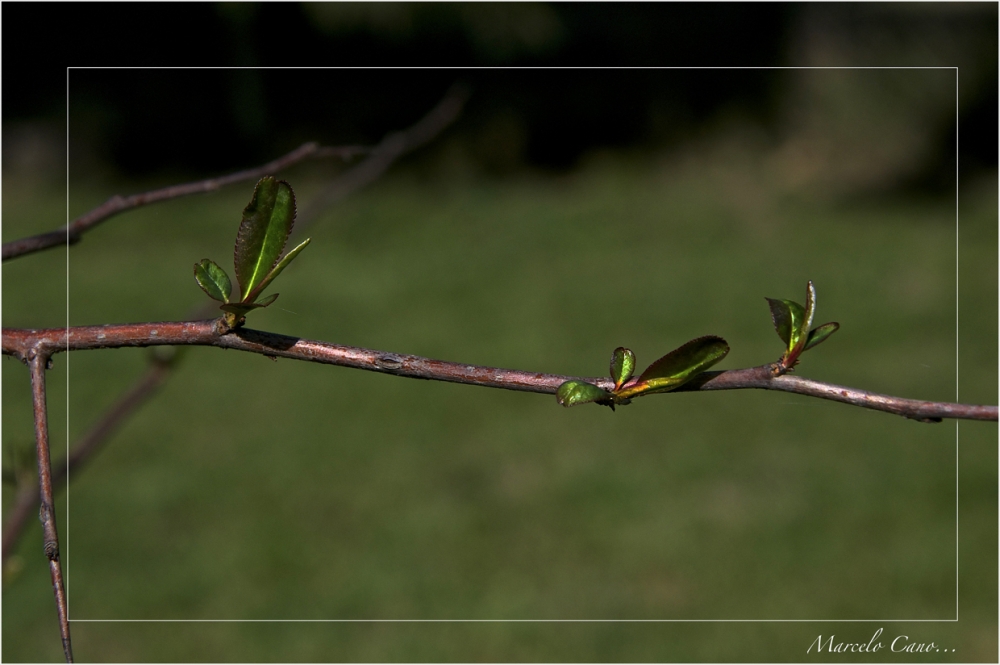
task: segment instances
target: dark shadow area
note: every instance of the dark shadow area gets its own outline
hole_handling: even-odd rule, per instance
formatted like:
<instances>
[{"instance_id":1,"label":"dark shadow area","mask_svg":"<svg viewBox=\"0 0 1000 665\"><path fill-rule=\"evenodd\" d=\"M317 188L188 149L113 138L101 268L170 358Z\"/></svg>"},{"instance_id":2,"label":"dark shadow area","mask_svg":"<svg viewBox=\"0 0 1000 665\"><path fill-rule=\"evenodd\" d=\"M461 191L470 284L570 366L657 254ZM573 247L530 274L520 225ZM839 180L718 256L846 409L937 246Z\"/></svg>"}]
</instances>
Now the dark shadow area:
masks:
<instances>
[{"instance_id":1,"label":"dark shadow area","mask_svg":"<svg viewBox=\"0 0 1000 665\"><path fill-rule=\"evenodd\" d=\"M414 69L261 70L256 67L665 67L932 66L960 68L959 111L963 175L971 176L997 166L996 5L693 4L361 4L20 4L5 5L6 47L9 57L3 83L5 125L14 132L30 119L47 118L61 125L66 95L65 67L138 67L130 71L75 69L70 75L72 149L134 176L179 169L210 172L264 161L306 139L335 144L376 142L390 128L406 126L421 115L455 80L467 80L475 94L454 136L482 172L499 175L530 167L565 171L594 149L666 149L712 129L720 118L745 118L776 138L786 136L796 93L796 70L752 69L606 70ZM887 110L921 117L920 130L930 135L918 163L875 189L951 191L955 169L942 167L942 157L954 153L954 110L918 103L912 108ZM249 67L249 69L152 70L145 67ZM12 137L13 151L24 142Z\"/></svg>"}]
</instances>

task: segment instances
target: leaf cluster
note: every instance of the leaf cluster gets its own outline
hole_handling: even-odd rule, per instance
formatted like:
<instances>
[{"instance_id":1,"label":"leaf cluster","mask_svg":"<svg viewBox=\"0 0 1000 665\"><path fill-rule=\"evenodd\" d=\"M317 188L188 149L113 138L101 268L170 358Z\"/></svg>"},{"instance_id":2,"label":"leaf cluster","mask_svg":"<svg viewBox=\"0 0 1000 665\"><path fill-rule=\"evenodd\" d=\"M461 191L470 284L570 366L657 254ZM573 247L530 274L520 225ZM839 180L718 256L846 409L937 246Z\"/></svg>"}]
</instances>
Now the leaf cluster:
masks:
<instances>
[{"instance_id":1,"label":"leaf cluster","mask_svg":"<svg viewBox=\"0 0 1000 665\"><path fill-rule=\"evenodd\" d=\"M615 387L609 391L591 383L578 380L565 381L557 390L557 398L560 404L567 407L590 402L608 406L614 410L616 405L630 404L631 398L675 390L720 361L729 353L729 347L725 340L716 336L704 336L690 341L654 362L636 379L632 379L636 361L632 350L622 347L615 349L611 358L610 373ZM786 347L781 359L772 366L776 375L784 374L794 367L802 353L824 341L839 329L839 323L831 322L812 328L816 304L816 291L813 283L808 281L805 306L790 300L767 299L776 331Z\"/></svg>"},{"instance_id":2,"label":"leaf cluster","mask_svg":"<svg viewBox=\"0 0 1000 665\"><path fill-rule=\"evenodd\" d=\"M610 374L616 385L612 391L607 391L591 383L575 380L565 382L557 389L557 398L560 404L567 407L589 402L593 402L611 407L630 403L632 398L674 390L720 361L729 353L729 347L725 340L716 336L705 336L690 341L660 358L649 366L636 380L631 380L636 364L635 355L630 349L619 347L614 350L610 365Z\"/></svg>"},{"instance_id":3,"label":"leaf cluster","mask_svg":"<svg viewBox=\"0 0 1000 665\"><path fill-rule=\"evenodd\" d=\"M839 323L835 322L826 323L811 329L816 305L816 289L810 280L807 285L806 304L805 306L790 300L782 300L767 298L775 330L787 347L778 364L779 373L789 372L796 364L801 354L822 342L839 329Z\"/></svg>"},{"instance_id":4,"label":"leaf cluster","mask_svg":"<svg viewBox=\"0 0 1000 665\"><path fill-rule=\"evenodd\" d=\"M271 176L264 176L256 185L250 202L244 210L236 239L234 253L234 269L240 288L240 300L231 301L232 283L226 271L213 261L207 258L194 265L194 275L197 283L210 297L223 303L220 308L226 312L226 318L231 327L238 325L249 311L271 305L278 297L277 293L258 301L262 293L273 281L312 240L307 239L281 257L295 221L296 209L294 192L287 182L277 180Z\"/></svg>"}]
</instances>

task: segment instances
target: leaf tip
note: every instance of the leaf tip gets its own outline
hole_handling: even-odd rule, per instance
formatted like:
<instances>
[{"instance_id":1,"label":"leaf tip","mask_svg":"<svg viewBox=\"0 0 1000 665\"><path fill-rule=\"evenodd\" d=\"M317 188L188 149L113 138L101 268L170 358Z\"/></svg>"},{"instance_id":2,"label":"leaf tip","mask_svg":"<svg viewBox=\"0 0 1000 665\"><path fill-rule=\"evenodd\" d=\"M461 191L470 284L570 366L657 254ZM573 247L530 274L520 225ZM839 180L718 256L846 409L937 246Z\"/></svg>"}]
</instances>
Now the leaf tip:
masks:
<instances>
[{"instance_id":1,"label":"leaf tip","mask_svg":"<svg viewBox=\"0 0 1000 665\"><path fill-rule=\"evenodd\" d=\"M812 325L816 307L816 291L813 283L810 279L807 283L807 290L805 312L804 319L802 325L803 336L808 332Z\"/></svg>"}]
</instances>

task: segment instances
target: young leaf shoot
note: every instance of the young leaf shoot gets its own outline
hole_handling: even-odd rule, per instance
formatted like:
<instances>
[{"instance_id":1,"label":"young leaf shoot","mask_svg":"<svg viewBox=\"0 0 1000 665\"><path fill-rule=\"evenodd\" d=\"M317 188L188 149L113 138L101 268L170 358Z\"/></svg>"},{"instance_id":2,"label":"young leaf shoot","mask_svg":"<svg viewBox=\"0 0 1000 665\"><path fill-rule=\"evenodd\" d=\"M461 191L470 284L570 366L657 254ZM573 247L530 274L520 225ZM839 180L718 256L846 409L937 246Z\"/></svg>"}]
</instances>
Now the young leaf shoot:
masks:
<instances>
[{"instance_id":1,"label":"young leaf shoot","mask_svg":"<svg viewBox=\"0 0 1000 665\"><path fill-rule=\"evenodd\" d=\"M294 192L289 184L266 175L256 185L250 202L244 210L234 249L234 265L241 296L239 302L231 302L232 284L226 272L212 260L204 259L194 267L195 278L198 284L210 297L223 303L220 308L226 312L226 320L232 328L238 325L249 311L269 305L275 301L278 293L257 301L264 290L309 243L310 239L304 241L285 255L281 256L295 221L296 211Z\"/></svg>"},{"instance_id":2,"label":"young leaf shoot","mask_svg":"<svg viewBox=\"0 0 1000 665\"><path fill-rule=\"evenodd\" d=\"M635 356L631 350L620 347L613 352L610 369L611 377L615 384L614 390L609 392L595 385L577 380L564 382L557 391L557 399L562 406L569 406L591 402L610 406L614 410L615 405L626 405L635 397L674 390L723 359L730 350L725 340L716 336L705 336L691 341L674 350L653 363L634 381L630 381L635 365Z\"/></svg>"},{"instance_id":3,"label":"young leaf shoot","mask_svg":"<svg viewBox=\"0 0 1000 665\"><path fill-rule=\"evenodd\" d=\"M767 298L774 326L779 337L786 344L786 349L777 365L778 373L789 372L795 365L803 352L822 342L839 329L839 324L835 322L826 323L811 329L816 307L816 289L810 280L807 285L806 303L805 307L793 301Z\"/></svg>"}]
</instances>

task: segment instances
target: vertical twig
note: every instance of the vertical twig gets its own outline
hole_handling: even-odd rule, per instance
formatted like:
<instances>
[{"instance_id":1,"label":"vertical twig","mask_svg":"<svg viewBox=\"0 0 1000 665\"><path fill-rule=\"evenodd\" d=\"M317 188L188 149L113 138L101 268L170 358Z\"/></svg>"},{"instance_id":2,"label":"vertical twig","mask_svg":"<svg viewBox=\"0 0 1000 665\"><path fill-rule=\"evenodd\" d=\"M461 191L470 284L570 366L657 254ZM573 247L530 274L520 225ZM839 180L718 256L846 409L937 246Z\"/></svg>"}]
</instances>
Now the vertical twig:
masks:
<instances>
[{"instance_id":1,"label":"vertical twig","mask_svg":"<svg viewBox=\"0 0 1000 665\"><path fill-rule=\"evenodd\" d=\"M56 463L52 475L52 485L59 488L66 479L66 474L75 472L103 446L128 417L146 402L168 378L173 368L177 355L176 351L169 356L154 355L145 373L134 383L75 445L70 452L68 458ZM35 482L26 482L19 487L14 506L8 514L2 537L2 561L5 565L27 524L30 515L39 507L39 485Z\"/></svg>"},{"instance_id":2,"label":"vertical twig","mask_svg":"<svg viewBox=\"0 0 1000 665\"><path fill-rule=\"evenodd\" d=\"M60 559L59 544L53 498L52 479L48 437L45 374L51 354L33 349L27 354L31 377L40 496L39 518L43 527L44 550L48 559L56 604L63 649L67 662L73 662L67 603Z\"/></svg>"}]
</instances>

